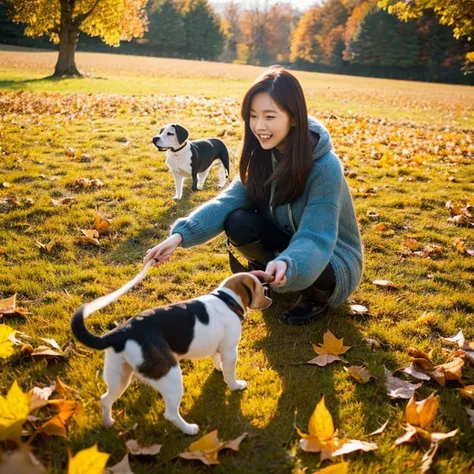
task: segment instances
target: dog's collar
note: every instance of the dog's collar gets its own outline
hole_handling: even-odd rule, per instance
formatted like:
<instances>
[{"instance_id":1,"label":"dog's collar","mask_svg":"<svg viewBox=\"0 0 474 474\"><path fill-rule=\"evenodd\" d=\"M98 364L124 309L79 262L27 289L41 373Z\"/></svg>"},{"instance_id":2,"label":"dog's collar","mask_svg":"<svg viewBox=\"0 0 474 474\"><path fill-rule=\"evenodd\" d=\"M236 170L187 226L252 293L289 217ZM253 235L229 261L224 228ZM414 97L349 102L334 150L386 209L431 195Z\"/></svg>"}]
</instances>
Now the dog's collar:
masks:
<instances>
[{"instance_id":1,"label":"dog's collar","mask_svg":"<svg viewBox=\"0 0 474 474\"><path fill-rule=\"evenodd\" d=\"M170 148L173 152L177 152L183 149L187 144L187 139L182 146L176 149Z\"/></svg>"},{"instance_id":2,"label":"dog's collar","mask_svg":"<svg viewBox=\"0 0 474 474\"><path fill-rule=\"evenodd\" d=\"M225 292L220 290L215 291L210 294L220 299L235 313L236 313L241 320L244 319L245 312L244 309L232 296Z\"/></svg>"}]
</instances>

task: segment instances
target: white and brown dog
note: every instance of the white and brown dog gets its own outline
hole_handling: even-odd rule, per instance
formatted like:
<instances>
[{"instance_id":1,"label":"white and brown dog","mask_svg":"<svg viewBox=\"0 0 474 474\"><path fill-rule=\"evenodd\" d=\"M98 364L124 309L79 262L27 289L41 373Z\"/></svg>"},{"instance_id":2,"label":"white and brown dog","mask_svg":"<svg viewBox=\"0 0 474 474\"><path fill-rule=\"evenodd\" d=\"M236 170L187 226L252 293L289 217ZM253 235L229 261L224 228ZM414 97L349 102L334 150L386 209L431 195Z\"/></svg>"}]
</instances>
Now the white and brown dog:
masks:
<instances>
[{"instance_id":1,"label":"white and brown dog","mask_svg":"<svg viewBox=\"0 0 474 474\"><path fill-rule=\"evenodd\" d=\"M174 176L176 192L174 197L177 201L182 198L183 183L185 178L192 177L192 188L194 191L202 189L212 166L217 163L219 165L218 178L218 186L223 187L229 175L229 154L225 145L220 139L214 138L191 141L188 140L189 134L188 130L182 126L177 124L171 124L161 129L159 134L152 138L153 144L161 151L166 151L166 164Z\"/></svg>"},{"instance_id":2,"label":"white and brown dog","mask_svg":"<svg viewBox=\"0 0 474 474\"><path fill-rule=\"evenodd\" d=\"M224 379L230 390L241 390L246 388L246 381L236 379L236 365L238 353L238 345L241 335L241 322L244 318L247 307L262 310L270 306L272 300L266 296L264 287L257 277L249 273L238 273L224 280L217 289L210 294L177 304L152 309L129 319L118 327L101 336L92 335L85 326L85 318L115 300L135 283L131 282L115 292L85 304L71 318L72 332L81 343L93 349L105 350L104 377L108 390L101 398L103 423L107 428L113 424L112 405L126 389L134 376L161 392L166 405L164 416L187 435L194 435L199 431L198 425L188 423L180 416L179 409L183 392L182 377L179 361L183 359L198 359L212 356L216 368L223 372Z\"/></svg>"}]
</instances>

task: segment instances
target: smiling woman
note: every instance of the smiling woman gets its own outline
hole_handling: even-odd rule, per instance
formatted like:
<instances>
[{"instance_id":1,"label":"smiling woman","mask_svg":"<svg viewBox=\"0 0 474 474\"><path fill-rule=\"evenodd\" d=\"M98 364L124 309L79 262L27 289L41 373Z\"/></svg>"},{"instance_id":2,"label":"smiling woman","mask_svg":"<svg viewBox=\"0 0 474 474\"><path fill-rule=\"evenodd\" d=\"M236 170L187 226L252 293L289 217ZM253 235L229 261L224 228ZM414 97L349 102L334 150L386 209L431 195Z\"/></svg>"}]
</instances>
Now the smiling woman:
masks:
<instances>
[{"instance_id":1,"label":"smiling woman","mask_svg":"<svg viewBox=\"0 0 474 474\"><path fill-rule=\"evenodd\" d=\"M236 180L218 196L194 211L186 218L178 219L172 228L170 237L147 252L145 263L153 259L158 263L168 260L178 246L187 248L209 241L223 231L227 234L230 247L248 260L248 266L240 265L235 257L230 253L231 270L235 272L253 270L277 292L298 291L301 295L295 306L284 314L283 319L288 324L304 324L325 314L329 307L343 302L357 288L362 272L362 248L352 200L339 159L332 151L332 144L328 132L320 122L308 115L303 91L297 79L284 68L274 65L256 79L244 97L241 112L245 127L240 163L240 180Z\"/></svg>"}]
</instances>

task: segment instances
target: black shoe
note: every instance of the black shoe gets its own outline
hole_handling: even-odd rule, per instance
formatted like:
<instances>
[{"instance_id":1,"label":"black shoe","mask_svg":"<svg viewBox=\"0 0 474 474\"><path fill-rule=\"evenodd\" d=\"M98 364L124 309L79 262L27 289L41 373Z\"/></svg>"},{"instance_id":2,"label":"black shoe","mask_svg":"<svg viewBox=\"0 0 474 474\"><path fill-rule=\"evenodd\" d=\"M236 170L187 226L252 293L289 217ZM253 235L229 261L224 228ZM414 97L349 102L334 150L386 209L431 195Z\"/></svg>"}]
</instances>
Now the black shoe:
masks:
<instances>
[{"instance_id":1,"label":"black shoe","mask_svg":"<svg viewBox=\"0 0 474 474\"><path fill-rule=\"evenodd\" d=\"M294 306L288 311L284 313L283 320L285 323L293 325L304 325L315 319L319 318L325 315L329 308L328 303L320 304L321 303L316 303L302 296L300 296Z\"/></svg>"}]
</instances>

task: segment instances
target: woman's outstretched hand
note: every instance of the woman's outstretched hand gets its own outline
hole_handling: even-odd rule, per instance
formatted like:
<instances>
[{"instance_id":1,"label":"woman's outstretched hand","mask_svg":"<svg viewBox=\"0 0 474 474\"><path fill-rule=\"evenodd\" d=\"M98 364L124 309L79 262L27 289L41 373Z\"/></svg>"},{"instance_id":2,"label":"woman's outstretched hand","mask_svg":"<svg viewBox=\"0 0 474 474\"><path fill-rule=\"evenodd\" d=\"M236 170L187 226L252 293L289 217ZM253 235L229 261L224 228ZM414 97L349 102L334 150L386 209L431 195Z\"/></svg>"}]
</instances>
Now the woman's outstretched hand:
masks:
<instances>
[{"instance_id":1,"label":"woman's outstretched hand","mask_svg":"<svg viewBox=\"0 0 474 474\"><path fill-rule=\"evenodd\" d=\"M183 239L182 238L181 234L177 233L173 234L165 240L159 244L152 248L147 250L146 255L143 262L145 266L151 259L157 262L152 265L155 266L167 261L179 245L181 245Z\"/></svg>"},{"instance_id":2,"label":"woman's outstretched hand","mask_svg":"<svg viewBox=\"0 0 474 474\"><path fill-rule=\"evenodd\" d=\"M284 286L286 283L286 278L287 264L282 261L272 261L268 263L265 271L261 271L259 270L250 272L266 283L270 283L271 286Z\"/></svg>"}]
</instances>

